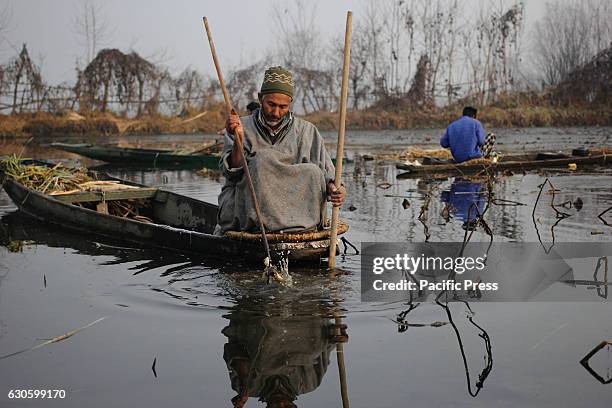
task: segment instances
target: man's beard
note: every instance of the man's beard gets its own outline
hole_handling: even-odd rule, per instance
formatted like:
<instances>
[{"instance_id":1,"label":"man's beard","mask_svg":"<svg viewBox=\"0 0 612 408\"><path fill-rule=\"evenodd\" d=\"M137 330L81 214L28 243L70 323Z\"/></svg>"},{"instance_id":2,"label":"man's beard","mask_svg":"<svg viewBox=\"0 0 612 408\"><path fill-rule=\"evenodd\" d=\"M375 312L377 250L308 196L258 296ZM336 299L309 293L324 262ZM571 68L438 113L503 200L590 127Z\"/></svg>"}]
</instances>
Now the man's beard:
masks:
<instances>
[{"instance_id":1,"label":"man's beard","mask_svg":"<svg viewBox=\"0 0 612 408\"><path fill-rule=\"evenodd\" d=\"M284 117L284 116L279 117L281 118L271 120L268 116L264 114L263 116L265 121L267 125L273 128L279 125L282 121Z\"/></svg>"}]
</instances>

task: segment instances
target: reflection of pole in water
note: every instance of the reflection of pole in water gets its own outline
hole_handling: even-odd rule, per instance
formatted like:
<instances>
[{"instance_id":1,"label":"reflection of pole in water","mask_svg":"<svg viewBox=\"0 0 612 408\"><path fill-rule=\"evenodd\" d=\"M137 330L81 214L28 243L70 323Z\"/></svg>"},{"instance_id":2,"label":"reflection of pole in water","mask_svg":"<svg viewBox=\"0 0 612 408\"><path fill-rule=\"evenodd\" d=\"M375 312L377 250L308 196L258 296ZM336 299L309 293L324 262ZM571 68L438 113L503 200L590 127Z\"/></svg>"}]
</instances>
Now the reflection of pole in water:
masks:
<instances>
[{"instance_id":1,"label":"reflection of pole in water","mask_svg":"<svg viewBox=\"0 0 612 408\"><path fill-rule=\"evenodd\" d=\"M470 313L468 317L469 322L480 331L479 337L483 338L486 352L485 358L486 364L478 376L478 381L475 383L476 391L472 391L472 383L470 375L469 367L461 336L459 331L453 319L448 303L444 304L438 301L435 302L446 311L450 323L456 335L464 366L466 377L468 393L473 397L476 397L484 385L484 383L492 371L493 365L492 348L490 338L487 332L473 320L473 313L469 305L466 301L462 301L468 309Z\"/></svg>"},{"instance_id":2,"label":"reflection of pole in water","mask_svg":"<svg viewBox=\"0 0 612 408\"><path fill-rule=\"evenodd\" d=\"M612 226L605 218L604 220L604 215L605 215L612 210L612 206L599 213L598 216L598 218L607 226L612 227Z\"/></svg>"},{"instance_id":3,"label":"reflection of pole in water","mask_svg":"<svg viewBox=\"0 0 612 408\"><path fill-rule=\"evenodd\" d=\"M401 333L405 332L411 327L441 327L448 324L450 322L445 322L437 321L430 323L412 323L408 322L406 318L409 313L416 308L422 304L420 303L414 304L411 300L408 304L408 308L397 315L397 319L393 321L398 324L398 332Z\"/></svg>"},{"instance_id":4,"label":"reflection of pole in water","mask_svg":"<svg viewBox=\"0 0 612 408\"><path fill-rule=\"evenodd\" d=\"M594 272L593 276L593 280L563 280L562 282L572 285L577 286L587 286L587 289L595 288L598 296L604 299L608 299L608 260L607 256L605 257L600 257L597 262ZM598 275L602 266L603 266L603 281L599 281Z\"/></svg>"},{"instance_id":5,"label":"reflection of pole in water","mask_svg":"<svg viewBox=\"0 0 612 408\"><path fill-rule=\"evenodd\" d=\"M398 332L404 332L410 327L442 327L450 323L456 336L464 367L466 377L468 393L475 398L483 387L485 382L493 368L493 362L491 341L487 332L473 320L474 314L469 305L466 301L462 301L466 306L470 312L467 318L472 325L477 328L480 333L477 335L484 341L485 349L485 359L486 363L479 375L475 384L476 390L473 391L470 371L461 335L453 319L449 305L436 300L436 303L444 309L448 318L447 322L436 321L431 323L410 323L405 319L409 313L418 307L420 303L414 304L410 302L407 309L398 314L397 318L394 322L398 324Z\"/></svg>"},{"instance_id":6,"label":"reflection of pole in water","mask_svg":"<svg viewBox=\"0 0 612 408\"><path fill-rule=\"evenodd\" d=\"M342 318L339 311L339 307L342 300L341 300L337 294L337 290L333 289L334 315L334 335L332 339L336 346L336 354L338 367L342 406L344 408L349 408L350 404L349 401L347 377L344 355L344 343L348 341L348 336L346 332L347 326L342 322ZM332 276L336 277L339 275L334 275Z\"/></svg>"},{"instance_id":7,"label":"reflection of pole in water","mask_svg":"<svg viewBox=\"0 0 612 408\"><path fill-rule=\"evenodd\" d=\"M344 347L343 341L337 341L336 344L337 362L338 366L341 391L342 404L343 408L349 408L349 403L348 390L346 370L344 358ZM336 313L335 320L335 328L336 332L335 334L337 337L342 336L342 328L346 329L346 326L342 323L342 319Z\"/></svg>"},{"instance_id":8,"label":"reflection of pole in water","mask_svg":"<svg viewBox=\"0 0 612 408\"><path fill-rule=\"evenodd\" d=\"M555 238L554 229L560 222L566 218L570 217L571 215L561 211L557 209L554 202L555 198L555 194L557 191L551 181L547 177L544 182L540 185L540 189L533 207L532 214L532 219L536 232L538 239L544 250L547 255L550 252L555 244ZM550 228L552 242L549 248L546 248L542 240L537 223L535 216L535 213L541 196L543 191L544 187L547 183L550 187L551 199L550 206L555 212L557 220Z\"/></svg>"},{"instance_id":9,"label":"reflection of pole in water","mask_svg":"<svg viewBox=\"0 0 612 408\"><path fill-rule=\"evenodd\" d=\"M589 364L589 360L602 349L607 346L609 351L610 345L612 345L612 341L606 341L603 341L593 348L580 362L581 365L596 379L603 384L608 384L612 383L612 378L608 373L608 378L605 378L595 371Z\"/></svg>"}]
</instances>

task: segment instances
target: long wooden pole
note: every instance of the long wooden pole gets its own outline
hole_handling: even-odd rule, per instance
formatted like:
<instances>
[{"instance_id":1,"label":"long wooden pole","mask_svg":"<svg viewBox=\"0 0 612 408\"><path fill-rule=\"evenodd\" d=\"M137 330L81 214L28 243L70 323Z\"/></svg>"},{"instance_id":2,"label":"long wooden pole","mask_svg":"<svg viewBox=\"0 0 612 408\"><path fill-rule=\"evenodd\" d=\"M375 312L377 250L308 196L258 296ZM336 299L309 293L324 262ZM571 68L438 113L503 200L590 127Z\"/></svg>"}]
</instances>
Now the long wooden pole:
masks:
<instances>
[{"instance_id":1,"label":"long wooden pole","mask_svg":"<svg viewBox=\"0 0 612 408\"><path fill-rule=\"evenodd\" d=\"M348 88L350 60L350 54L352 31L352 11L347 11L345 39L343 72L341 90L340 108L339 113L338 140L336 156L335 186L338 190L342 184L342 170L344 151L344 143ZM344 345L341 343L336 343L337 359L341 391L342 405L343 408L349 408L349 401L346 369L344 355ZM337 242L337 230L339 214L339 207L333 207L332 212L332 220L330 241L329 268L331 269L335 268L335 258ZM340 335L340 328L342 324L342 320L336 310L335 315L336 335Z\"/></svg>"},{"instance_id":2,"label":"long wooden pole","mask_svg":"<svg viewBox=\"0 0 612 408\"><path fill-rule=\"evenodd\" d=\"M348 91L350 60L350 53L352 33L352 12L348 10L347 14L345 38L343 71L339 114L338 139L336 157L335 180L336 189L340 188L342 184L342 171L344 151L344 141ZM332 212L332 218L329 254L329 269L335 268L337 239L337 232L339 213L339 207L333 207Z\"/></svg>"},{"instance_id":3,"label":"long wooden pole","mask_svg":"<svg viewBox=\"0 0 612 408\"><path fill-rule=\"evenodd\" d=\"M235 143L237 143L240 158L255 208L267 256L270 262L272 262L269 246L259 204L257 198L256 194L244 152L243 140L237 133L235 136ZM204 26L207 34L213 60L218 78L222 91L228 116L233 110L231 101L223 76L218 59L207 17L203 17Z\"/></svg>"},{"instance_id":4,"label":"long wooden pole","mask_svg":"<svg viewBox=\"0 0 612 408\"><path fill-rule=\"evenodd\" d=\"M208 39L210 47L213 60L222 91L227 112L228 116L231 112L232 106L231 100L228 93L218 59L217 55L216 50L209 25L207 17L203 17L204 26Z\"/></svg>"}]
</instances>

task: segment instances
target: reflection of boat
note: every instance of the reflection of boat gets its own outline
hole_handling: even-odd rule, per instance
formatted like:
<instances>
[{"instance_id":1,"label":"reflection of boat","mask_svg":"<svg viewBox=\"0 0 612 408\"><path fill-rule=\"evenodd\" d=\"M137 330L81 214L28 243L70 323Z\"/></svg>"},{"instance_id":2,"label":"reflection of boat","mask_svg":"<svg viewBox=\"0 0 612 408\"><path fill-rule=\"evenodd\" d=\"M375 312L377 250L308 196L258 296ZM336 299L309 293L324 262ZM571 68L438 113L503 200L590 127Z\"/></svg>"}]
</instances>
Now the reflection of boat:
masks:
<instances>
[{"instance_id":1,"label":"reflection of boat","mask_svg":"<svg viewBox=\"0 0 612 408\"><path fill-rule=\"evenodd\" d=\"M134 166L138 165L143 166L182 166L200 168L218 169L219 165L219 156L214 154L195 153L189 154L181 154L168 150L155 149L123 148L115 146L96 145L88 144L76 144L52 143L51 146L57 149L72 153L75 153L89 158L106 162L128 164Z\"/></svg>"},{"instance_id":2,"label":"reflection of boat","mask_svg":"<svg viewBox=\"0 0 612 408\"><path fill-rule=\"evenodd\" d=\"M4 188L9 196L22 211L41 220L73 229L149 246L167 248L200 255L206 257L240 260L261 260L266 256L262 244L256 240L235 239L212 235L215 227L218 206L157 188L149 188L132 182L116 179L105 174L89 173L97 180L111 182L120 182L124 189L116 190L78 192L52 196L30 189L7 177L4 181ZM314 233L304 234L270 234L270 249L274 254L287 253L290 260L318 261L329 252L329 229ZM136 199L143 203L143 214L150 222L110 215L106 212L80 206L106 205L111 202L123 202Z\"/></svg>"},{"instance_id":3,"label":"reflection of boat","mask_svg":"<svg viewBox=\"0 0 612 408\"><path fill-rule=\"evenodd\" d=\"M594 150L589 156L573 156L557 158L549 158L538 153L519 155L513 155L501 156L496 163L487 160L479 159L462 163L454 163L442 162L438 164L424 164L420 165L408 164L397 164L396 168L407 171L398 175L399 178L417 176L424 176L430 174L442 175L447 174L470 174L484 172L493 172L505 170L516 170L520 171L538 168L565 167L572 163L579 165L590 165L597 164L604 165L612 162L609 152Z\"/></svg>"},{"instance_id":4,"label":"reflection of boat","mask_svg":"<svg viewBox=\"0 0 612 408\"><path fill-rule=\"evenodd\" d=\"M111 261L105 261L104 265L139 262L139 264L129 267L137 274L154 268L175 266L179 264L185 267L196 265L200 265L200 259L180 253L169 251L152 250L135 246L127 247L121 246L122 242L106 237L100 237L94 241L89 236L62 229L54 228L48 224L41 223L20 211L16 211L3 215L0 219L0 245L7 247L9 251L13 249L20 250L29 242L39 245L44 245L51 248L70 248L80 254L94 256L111 256L115 259Z\"/></svg>"}]
</instances>

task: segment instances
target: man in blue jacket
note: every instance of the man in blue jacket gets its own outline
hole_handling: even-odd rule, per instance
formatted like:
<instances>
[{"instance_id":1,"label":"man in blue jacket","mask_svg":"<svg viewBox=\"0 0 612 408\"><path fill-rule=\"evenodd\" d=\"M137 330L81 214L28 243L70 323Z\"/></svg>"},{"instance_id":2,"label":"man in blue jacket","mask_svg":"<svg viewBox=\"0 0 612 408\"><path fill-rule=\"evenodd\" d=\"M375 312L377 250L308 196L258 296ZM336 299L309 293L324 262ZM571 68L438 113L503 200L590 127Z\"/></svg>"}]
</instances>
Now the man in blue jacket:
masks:
<instances>
[{"instance_id":1,"label":"man in blue jacket","mask_svg":"<svg viewBox=\"0 0 612 408\"><path fill-rule=\"evenodd\" d=\"M483 157L487 157L491 154L495 140L494 134L486 135L481 122L476 119L477 113L477 109L470 106L464 108L462 117L449 125L441 139L440 143L442 147L450 149L455 162L460 163L469 160Z\"/></svg>"}]
</instances>

